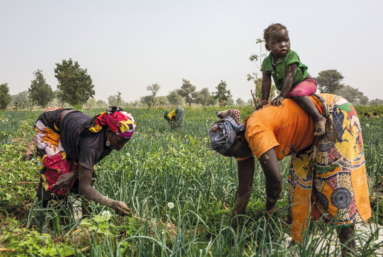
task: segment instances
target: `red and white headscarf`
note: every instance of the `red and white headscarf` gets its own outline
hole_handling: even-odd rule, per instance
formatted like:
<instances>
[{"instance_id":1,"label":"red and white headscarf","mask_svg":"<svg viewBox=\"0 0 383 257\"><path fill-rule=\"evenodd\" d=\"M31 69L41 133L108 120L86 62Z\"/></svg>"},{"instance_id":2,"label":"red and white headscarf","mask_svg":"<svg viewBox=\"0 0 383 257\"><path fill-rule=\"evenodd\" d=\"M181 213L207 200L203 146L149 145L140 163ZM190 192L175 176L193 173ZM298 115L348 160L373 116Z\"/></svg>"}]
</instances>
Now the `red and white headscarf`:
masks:
<instances>
[{"instance_id":1,"label":"red and white headscarf","mask_svg":"<svg viewBox=\"0 0 383 257\"><path fill-rule=\"evenodd\" d=\"M108 126L112 132L117 134L119 136L130 139L133 135L135 128L136 124L132 115L129 113L122 111L122 109L118 107L112 107L107 109L107 111L101 113L95 116L92 120L90 126L87 126L88 130L93 133L97 133L101 131L103 127Z\"/></svg>"}]
</instances>

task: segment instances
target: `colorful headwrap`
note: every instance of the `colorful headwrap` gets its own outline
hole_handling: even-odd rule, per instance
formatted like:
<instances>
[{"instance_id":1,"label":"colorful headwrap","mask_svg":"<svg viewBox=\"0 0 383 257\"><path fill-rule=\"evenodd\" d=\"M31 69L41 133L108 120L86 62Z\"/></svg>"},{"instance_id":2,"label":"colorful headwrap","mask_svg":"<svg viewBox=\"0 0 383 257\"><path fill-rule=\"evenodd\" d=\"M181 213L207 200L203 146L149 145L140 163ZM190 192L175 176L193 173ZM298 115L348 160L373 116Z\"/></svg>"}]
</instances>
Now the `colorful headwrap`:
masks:
<instances>
[{"instance_id":1,"label":"colorful headwrap","mask_svg":"<svg viewBox=\"0 0 383 257\"><path fill-rule=\"evenodd\" d=\"M81 136L81 134L84 129L88 129L91 133L97 133L101 131L103 127L108 126L112 132L124 138L130 139L134 132L136 124L132 115L129 113L124 112L121 108L117 107L109 107L106 111L99 114L94 117L81 128L79 132Z\"/></svg>"},{"instance_id":2,"label":"colorful headwrap","mask_svg":"<svg viewBox=\"0 0 383 257\"><path fill-rule=\"evenodd\" d=\"M240 110L230 109L225 111L217 111L216 115L223 119L213 124L209 132L210 137L211 141L212 149L222 154L226 153L230 149L234 142L236 136L238 132L242 132L246 130L243 124L239 122L240 118Z\"/></svg>"}]
</instances>

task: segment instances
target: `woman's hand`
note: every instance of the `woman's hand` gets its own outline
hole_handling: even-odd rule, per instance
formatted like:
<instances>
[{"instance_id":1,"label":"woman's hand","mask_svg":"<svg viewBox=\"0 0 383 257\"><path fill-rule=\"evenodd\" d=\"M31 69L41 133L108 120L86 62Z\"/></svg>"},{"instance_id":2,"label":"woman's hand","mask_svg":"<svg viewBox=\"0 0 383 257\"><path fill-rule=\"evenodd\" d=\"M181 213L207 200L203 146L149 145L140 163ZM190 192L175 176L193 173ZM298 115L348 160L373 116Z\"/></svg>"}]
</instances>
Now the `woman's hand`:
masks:
<instances>
[{"instance_id":1,"label":"woman's hand","mask_svg":"<svg viewBox=\"0 0 383 257\"><path fill-rule=\"evenodd\" d=\"M53 187L59 190L63 190L68 188L76 177L76 172L72 171L74 172L69 172L61 175L58 179L56 184L53 185Z\"/></svg>"},{"instance_id":2,"label":"woman's hand","mask_svg":"<svg viewBox=\"0 0 383 257\"><path fill-rule=\"evenodd\" d=\"M114 205L113 203L113 208L116 212L119 215L123 216L127 216L131 214L131 209L123 202L119 201L115 201Z\"/></svg>"},{"instance_id":3,"label":"woman's hand","mask_svg":"<svg viewBox=\"0 0 383 257\"><path fill-rule=\"evenodd\" d=\"M283 100L284 100L285 97L280 95L278 96L271 101L271 105L276 106L277 106L281 105Z\"/></svg>"},{"instance_id":4,"label":"woman's hand","mask_svg":"<svg viewBox=\"0 0 383 257\"><path fill-rule=\"evenodd\" d=\"M130 215L131 211L124 202L115 201L106 197L92 187L92 183L93 171L90 170L80 165L79 168L79 190L82 195L87 199L114 209L116 213L123 216Z\"/></svg>"},{"instance_id":5,"label":"woman's hand","mask_svg":"<svg viewBox=\"0 0 383 257\"><path fill-rule=\"evenodd\" d=\"M263 108L264 105L268 104L268 101L260 101L262 102L258 104L256 108L256 110Z\"/></svg>"}]
</instances>

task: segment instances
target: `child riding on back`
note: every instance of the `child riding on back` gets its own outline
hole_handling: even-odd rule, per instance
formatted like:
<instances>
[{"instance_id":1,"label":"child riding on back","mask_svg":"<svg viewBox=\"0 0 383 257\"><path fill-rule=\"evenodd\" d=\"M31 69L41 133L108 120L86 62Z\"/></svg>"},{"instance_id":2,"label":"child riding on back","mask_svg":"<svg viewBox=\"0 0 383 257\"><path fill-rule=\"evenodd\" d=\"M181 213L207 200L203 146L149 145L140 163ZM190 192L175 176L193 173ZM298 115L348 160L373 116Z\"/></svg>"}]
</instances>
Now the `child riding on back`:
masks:
<instances>
[{"instance_id":1,"label":"child riding on back","mask_svg":"<svg viewBox=\"0 0 383 257\"><path fill-rule=\"evenodd\" d=\"M317 88L316 82L307 72L308 67L300 62L300 59L296 52L290 50L290 41L286 27L277 23L269 26L264 32L265 48L271 52L268 57L264 59L261 69L263 73L262 92L262 98L261 102L257 107L258 110L268 103L271 85L271 75L280 94L271 101L271 105L277 106L281 105L284 98L291 98L314 119L315 127L314 136L319 136L325 133L326 120L319 112L312 101L308 97L316 92Z\"/></svg>"}]
</instances>

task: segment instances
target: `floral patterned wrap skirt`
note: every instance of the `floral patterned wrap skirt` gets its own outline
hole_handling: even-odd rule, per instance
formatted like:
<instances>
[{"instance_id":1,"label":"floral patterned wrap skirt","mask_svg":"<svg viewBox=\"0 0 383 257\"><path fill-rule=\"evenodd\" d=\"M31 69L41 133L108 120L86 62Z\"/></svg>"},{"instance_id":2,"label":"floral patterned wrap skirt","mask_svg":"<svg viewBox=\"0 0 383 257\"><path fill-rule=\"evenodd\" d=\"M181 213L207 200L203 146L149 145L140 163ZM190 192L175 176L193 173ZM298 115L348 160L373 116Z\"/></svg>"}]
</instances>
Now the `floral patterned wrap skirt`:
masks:
<instances>
[{"instance_id":1,"label":"floral patterned wrap skirt","mask_svg":"<svg viewBox=\"0 0 383 257\"><path fill-rule=\"evenodd\" d=\"M316 218L322 217L325 221L329 221L336 217L337 223L344 225L363 221L371 218L371 210L369 196L362 136L360 122L356 112L352 105L345 99L339 96L323 94L321 96L315 95L321 100L324 107L325 116L333 121L331 132L319 138L312 148L293 155L290 166L290 173L288 177L288 195L291 206L290 211L292 218L291 236L298 242L301 238L302 232L306 227L310 214Z\"/></svg>"},{"instance_id":2,"label":"floral patterned wrap skirt","mask_svg":"<svg viewBox=\"0 0 383 257\"><path fill-rule=\"evenodd\" d=\"M61 175L75 170L78 166L72 161L67 159L65 151L62 146L59 133L60 123L60 116L63 111L69 109L60 109L46 112L40 115L35 124L35 142L37 150L37 156L40 173L41 175L37 195L38 199L43 201L43 205L46 205L49 200L55 201L64 199L70 189L71 190L76 180L74 180L68 189L60 190L53 187L53 186Z\"/></svg>"}]
</instances>

